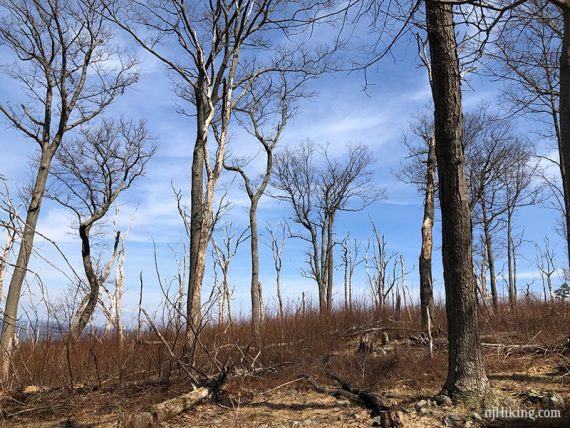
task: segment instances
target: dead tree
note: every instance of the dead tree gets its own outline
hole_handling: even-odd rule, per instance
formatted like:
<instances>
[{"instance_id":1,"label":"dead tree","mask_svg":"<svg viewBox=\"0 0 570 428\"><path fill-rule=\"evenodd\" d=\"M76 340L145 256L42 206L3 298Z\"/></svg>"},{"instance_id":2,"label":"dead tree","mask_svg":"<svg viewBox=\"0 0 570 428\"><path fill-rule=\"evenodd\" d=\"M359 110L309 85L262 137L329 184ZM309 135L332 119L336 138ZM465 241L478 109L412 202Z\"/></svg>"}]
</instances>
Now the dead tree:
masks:
<instances>
[{"instance_id":1,"label":"dead tree","mask_svg":"<svg viewBox=\"0 0 570 428\"><path fill-rule=\"evenodd\" d=\"M423 114L411 127L412 133L421 139L420 145L414 145L405 137L403 141L408 151L408 161L402 167L397 176L403 181L415 185L424 197L424 207L421 231L422 237L419 261L420 289L421 321L422 331L428 337L431 333L429 328L433 323L434 313L432 265L433 239L433 229L435 218L435 208L437 188L436 177L436 164L435 139L433 135L433 121ZM425 63L429 72L431 85L431 70L426 56Z\"/></svg>"},{"instance_id":2,"label":"dead tree","mask_svg":"<svg viewBox=\"0 0 570 428\"><path fill-rule=\"evenodd\" d=\"M374 161L370 149L364 145L349 146L346 156L341 159L332 159L328 153L326 146L318 146L307 140L299 148L293 149L288 148L279 153L275 161L275 172L272 184L276 191L275 197L289 203L293 209L293 221L301 225L306 233L293 235L310 243L310 249L307 254L308 258L309 271L302 274L315 280L318 288L320 312L324 313L332 308L334 257L333 253L334 241L334 223L337 215L343 211L358 211L384 196L383 190L373 185L371 168ZM318 163L317 150L322 152L321 163Z\"/></svg>"},{"instance_id":3,"label":"dead tree","mask_svg":"<svg viewBox=\"0 0 570 428\"><path fill-rule=\"evenodd\" d=\"M473 278L471 223L463 148L462 125L461 79L452 5L434 0L425 0L426 20L432 75L432 93L434 104L434 132L439 180L439 194L442 218L443 263L448 325L448 374L444 389L447 394L460 400L481 396L489 387L484 368L480 344L475 289Z\"/></svg>"},{"instance_id":4,"label":"dead tree","mask_svg":"<svg viewBox=\"0 0 570 428\"><path fill-rule=\"evenodd\" d=\"M276 290L278 302L279 314L282 320L285 314L282 294L281 285L281 276L283 252L286 241L291 235L288 223L285 220L278 223L278 229L274 230L268 222L266 229L269 235L270 239L268 246L270 246L273 258L276 277Z\"/></svg>"},{"instance_id":5,"label":"dead tree","mask_svg":"<svg viewBox=\"0 0 570 428\"><path fill-rule=\"evenodd\" d=\"M552 278L557 272L555 254L553 249L550 244L550 240L547 238L544 239L544 247L542 248L537 244L535 244L536 248L536 260L543 287L543 294L545 303L549 302L553 304L555 300L554 298Z\"/></svg>"},{"instance_id":6,"label":"dead tree","mask_svg":"<svg viewBox=\"0 0 570 428\"><path fill-rule=\"evenodd\" d=\"M246 167L250 159L233 155L223 166L228 170L238 173L242 179L250 203L249 212L249 222L251 250L251 278L252 326L255 344L259 344L261 339L261 325L263 314L262 286L259 277L259 236L257 220L257 209L261 198L264 194L269 183L273 170L275 148L279 142L283 131L294 110L296 100L304 96L303 87L306 77L302 75L295 79L292 73L281 72L273 75L268 73L254 79L250 83L239 103L234 108L239 121L246 131L260 144L265 160L263 170L258 180L252 180L251 173L246 172Z\"/></svg>"},{"instance_id":7,"label":"dead tree","mask_svg":"<svg viewBox=\"0 0 570 428\"><path fill-rule=\"evenodd\" d=\"M397 262L395 253L387 254L387 243L384 236L378 230L375 224L372 222L373 239L369 239L363 258L366 272L367 280L377 310L382 310L385 306L388 296L392 293L399 278L396 274L396 270ZM389 268L392 265L392 272L391 274ZM395 305L395 300L392 301Z\"/></svg>"},{"instance_id":8,"label":"dead tree","mask_svg":"<svg viewBox=\"0 0 570 428\"><path fill-rule=\"evenodd\" d=\"M211 238L212 248L212 252L214 259L214 270L218 265L222 273L222 278L221 289L219 293L220 297L219 310L219 324L224 326L227 308L227 321L232 324L231 299L231 294L229 280L229 270L231 262L241 244L249 237L247 228L238 235L232 231L232 223L228 222L221 227L222 233L221 244L218 243L214 233Z\"/></svg>"},{"instance_id":9,"label":"dead tree","mask_svg":"<svg viewBox=\"0 0 570 428\"><path fill-rule=\"evenodd\" d=\"M81 255L88 288L72 320L69 330L71 339L78 340L93 314L99 302L101 289L110 274L115 261L119 254L120 232L116 231L112 254L108 261L103 265L91 255L92 241L91 232L107 214L121 193L128 189L144 172L147 163L155 152L154 146L150 145L144 123L135 124L121 120L117 123L105 119L98 127L81 129L79 138L66 141L56 155L52 173L55 183L49 188L47 196L73 212L77 218L79 236L81 240Z\"/></svg>"},{"instance_id":10,"label":"dead tree","mask_svg":"<svg viewBox=\"0 0 570 428\"><path fill-rule=\"evenodd\" d=\"M318 1L302 1L293 5L278 0L244 1L222 0L198 2L152 0L144 3L119 0L100 0L106 5L106 15L133 37L142 47L164 64L174 78L176 94L190 109L180 105L179 111L196 119L196 130L191 171L191 200L190 263L186 317L188 322L186 341L189 346L201 321L201 298L206 256L211 230L216 186L222 171L231 120L235 104L256 77L269 71L303 68L306 73L321 72L314 57L324 58L328 55L318 48L310 54L296 43L282 49L277 47L275 33L286 34L302 31L304 23L312 22L324 5ZM215 122L216 136L212 154L208 138ZM166 48L167 43L176 46L174 50Z\"/></svg>"},{"instance_id":11,"label":"dead tree","mask_svg":"<svg viewBox=\"0 0 570 428\"><path fill-rule=\"evenodd\" d=\"M349 232L340 243L342 250L341 258L344 266L344 304L346 309L353 310L353 300L352 285L355 268L365 260L358 258L360 252L361 242L355 238L351 243L351 238L350 234Z\"/></svg>"},{"instance_id":12,"label":"dead tree","mask_svg":"<svg viewBox=\"0 0 570 428\"><path fill-rule=\"evenodd\" d=\"M0 201L0 209L6 216L6 220L0 220L0 229L4 229L6 232L6 240L0 252L0 304L2 303L4 295L3 288L5 277L7 272L17 235L21 229L18 216L17 209L10 196L8 186L4 177L0 176L4 189L1 193L2 197Z\"/></svg>"},{"instance_id":13,"label":"dead tree","mask_svg":"<svg viewBox=\"0 0 570 428\"><path fill-rule=\"evenodd\" d=\"M16 62L11 66L3 69L20 86L28 100L19 107L4 104L0 105L0 112L10 124L39 146L38 162L26 210L25 221L14 270L11 278L3 316L0 358L1 363L0 374L3 379L7 378L20 296L32 250L36 227L52 161L60 146L66 133L90 121L99 114L118 96L137 80L137 75L133 71L136 61L111 46L113 35L102 16L95 10L98 0L75 2L60 0L43 0L33 1L16 0L0 2L0 12L4 16L0 22L0 42L10 50ZM115 66L110 64L109 58L118 59Z\"/></svg>"}]
</instances>

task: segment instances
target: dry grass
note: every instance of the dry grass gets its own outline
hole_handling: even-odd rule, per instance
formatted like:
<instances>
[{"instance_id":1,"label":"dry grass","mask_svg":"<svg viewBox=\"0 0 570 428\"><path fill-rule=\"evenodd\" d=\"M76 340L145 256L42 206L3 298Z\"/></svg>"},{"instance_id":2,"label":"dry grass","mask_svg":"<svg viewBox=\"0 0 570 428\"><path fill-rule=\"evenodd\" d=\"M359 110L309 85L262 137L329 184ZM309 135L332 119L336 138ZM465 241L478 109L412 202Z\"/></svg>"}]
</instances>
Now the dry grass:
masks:
<instances>
[{"instance_id":1,"label":"dry grass","mask_svg":"<svg viewBox=\"0 0 570 428\"><path fill-rule=\"evenodd\" d=\"M418 308L402 312L399 321L392 309L379 312L360 305L351 311L339 309L322 316L316 310L290 311L283 320L272 316L265 321L262 350L253 348L249 321L242 320L228 326L206 326L201 337L202 346L197 349L195 366L206 373L218 373L216 364L234 367L234 374L225 385L226 397L222 404L240 410L239 417L245 420L255 413L285 412L282 420L291 412L308 412L306 417L320 421L325 413L335 416L329 422L339 421L339 426L350 426L363 412L347 408L328 397L318 397L305 382L294 382L283 389L278 386L296 380L300 373L309 373L322 383L328 383L327 371L335 372L362 388L387 394L400 403L411 403L423 397L437 393L443 382L447 368L444 308L438 307L436 313L436 352L433 360L429 359L425 348L408 340L420 330ZM21 342L14 359L14 375L0 399L2 416L6 422L27 424L31 421L71 419L102 422L119 413L143 408L147 404L163 400L188 389L187 378L155 335L149 329L137 341L134 333L127 334L120 347L114 337L86 336L75 344L49 337L35 345L31 342ZM497 313L491 314L482 308L480 314L482 341L510 345L536 345L537 349L506 349L484 348L486 367L493 385L503 392L534 387L567 389L568 375L555 369L566 365L569 356L552 352L557 345L561 350L569 337L570 306L562 304L549 305L539 301L527 301L512 309L504 304ZM379 327L389 334L393 346L370 354L357 352L361 334ZM182 354L181 335L172 329L163 329L162 333L177 354ZM205 416L213 408L205 407L199 417L191 412L180 420L180 424L193 418L193 425L210 424ZM301 392L291 403L291 391ZM37 386L35 390L24 391L29 385ZM264 418L257 418L258 424L267 423ZM157 379L161 382L147 383L148 379Z\"/></svg>"}]
</instances>

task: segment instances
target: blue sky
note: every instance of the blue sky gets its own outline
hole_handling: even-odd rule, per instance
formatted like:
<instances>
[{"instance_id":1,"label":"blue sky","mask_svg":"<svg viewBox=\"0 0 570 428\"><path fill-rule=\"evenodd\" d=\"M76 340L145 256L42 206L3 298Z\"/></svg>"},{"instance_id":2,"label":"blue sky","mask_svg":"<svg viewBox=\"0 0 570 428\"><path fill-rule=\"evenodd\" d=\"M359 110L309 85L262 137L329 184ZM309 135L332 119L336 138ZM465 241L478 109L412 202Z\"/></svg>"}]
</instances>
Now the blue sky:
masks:
<instances>
[{"instance_id":1,"label":"blue sky","mask_svg":"<svg viewBox=\"0 0 570 428\"><path fill-rule=\"evenodd\" d=\"M342 157L349 143L364 143L371 147L377 160L374 166L376 181L388 191L388 198L357 213L342 213L338 216L336 234L341 239L347 232L363 242L362 250L371 236L370 218L386 237L389 249L404 256L409 273L408 284L416 300L418 287L417 260L419 252L423 201L414 188L398 181L393 175L406 155L401 139L415 115L426 109L432 101L425 72L418 64L415 43L403 43L395 50L395 59L387 59L368 71L369 86L366 92L362 91L364 80L361 72L329 74L310 84L318 95L301 103L296 116L287 126L279 146L293 147L305 139L320 143L329 143L331 152ZM118 224L124 231L134 219L126 240L126 293L123 300L126 315L133 311L138 300L139 272L143 272L145 280L144 303L153 309L162 298L154 268L154 241L161 275L167 281L175 276L176 266L173 251L179 252L186 239L171 186L182 189L188 201L191 157L194 129L194 119L176 114L175 107L177 100L171 91L171 83L162 66L154 59L138 49L142 61L142 79L107 111L107 116L123 115L128 118L145 119L158 147L158 152L149 165L146 175L121 197ZM25 139L4 121L0 133L0 174L7 177L13 196L30 175L29 158L36 149L34 143ZM73 218L67 210L46 200L39 221L39 231L61 244L61 248L80 272L80 243L72 226ZM300 270L304 265L305 242L293 239L287 242L284 254L282 278L283 294L288 301L297 302L303 290L316 298L316 284L300 275ZM556 249L558 262L562 263L565 254L562 242L554 231L556 213L543 207L522 208L517 218L517 230L524 228L527 241L541 241L548 236ZM234 291L234 309L246 315L249 310L249 247L247 241L240 248L230 267L230 281ZM470 78L470 87L464 86L464 107L467 112L484 100L501 109L498 87L475 75ZM55 300L70 286L64 275L35 256L31 268L40 273L50 299ZM247 198L238 179L229 188L229 197L233 206L227 218L238 232L247 226ZM264 228L266 222L275 223L292 215L289 206L264 196L259 207L258 220L262 234L261 241L265 243ZM273 308L275 304L274 271L269 248L261 245L261 281L264 286L265 300ZM534 247L530 243L522 249L519 264L519 286L536 278L536 287L540 282L535 266ZM258 151L254 141L236 127L233 132L229 148L240 153ZM435 229L434 274L436 295L443 298L439 223ZM0 102L17 100L20 96L17 87L4 76L0 74ZM62 270L68 269L49 243L38 238L38 251ZM371 301L365 283L364 267L360 264L355 275L355 294ZM342 268L336 274L334 300L342 302ZM519 122L520 131L527 133L540 124L528 120ZM37 300L38 290L35 283L24 299L24 305ZM233 175L225 171L220 184L230 183ZM498 271L503 271L504 255L498 252ZM205 295L210 290L211 281L208 273L204 283ZM109 234L107 241L110 246L112 238Z\"/></svg>"}]
</instances>

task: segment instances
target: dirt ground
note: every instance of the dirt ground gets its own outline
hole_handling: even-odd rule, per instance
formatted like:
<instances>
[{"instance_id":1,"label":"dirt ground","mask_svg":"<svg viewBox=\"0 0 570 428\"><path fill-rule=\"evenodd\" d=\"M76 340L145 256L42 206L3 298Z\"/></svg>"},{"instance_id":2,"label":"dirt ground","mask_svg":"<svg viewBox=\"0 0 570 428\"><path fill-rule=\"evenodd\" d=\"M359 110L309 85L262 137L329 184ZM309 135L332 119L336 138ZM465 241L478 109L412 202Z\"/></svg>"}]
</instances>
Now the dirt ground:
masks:
<instances>
[{"instance_id":1,"label":"dirt ground","mask_svg":"<svg viewBox=\"0 0 570 428\"><path fill-rule=\"evenodd\" d=\"M305 380L287 380L278 373L267 383L272 386L264 390L262 378L253 383L234 377L225 387L231 400L221 403L205 402L161 425L167 427L255 427L259 428L320 427L368 427L374 424L367 410L343 398L338 398L315 391ZM149 402L157 402L184 392L184 386L160 385L151 387L130 387L93 391L88 388L78 389L73 392L63 390L43 391L38 388L29 388L19 394L3 395L1 401L4 420L1 426L14 427L116 427L121 413L142 407ZM552 394L563 399L567 416L570 397L569 379L557 370L558 359L536 354L508 356L489 352L486 356L489 378L494 389L487 407L508 407L516 409L536 410L545 406L541 400L528 400L529 396L545 396ZM377 392L398 409L397 414L402 427L472 427L487 426L518 427L523 426L568 427L568 419L519 420L507 419L493 421L484 418L484 409L459 406L438 405L431 400L438 391L432 384L420 387L414 379L406 379ZM318 382L329 387L335 386L321 374ZM287 378L297 368L289 368ZM504 366L510 370L500 370Z\"/></svg>"}]
</instances>

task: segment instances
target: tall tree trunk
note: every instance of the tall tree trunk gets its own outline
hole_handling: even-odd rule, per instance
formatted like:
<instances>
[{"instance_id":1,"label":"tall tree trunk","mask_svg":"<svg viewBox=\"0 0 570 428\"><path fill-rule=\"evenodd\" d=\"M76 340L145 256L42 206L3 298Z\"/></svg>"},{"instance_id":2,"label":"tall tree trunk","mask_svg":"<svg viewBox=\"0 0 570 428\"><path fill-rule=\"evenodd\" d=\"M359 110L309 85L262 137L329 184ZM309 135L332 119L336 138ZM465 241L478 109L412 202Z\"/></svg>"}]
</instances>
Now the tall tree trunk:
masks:
<instances>
[{"instance_id":1,"label":"tall tree trunk","mask_svg":"<svg viewBox=\"0 0 570 428\"><path fill-rule=\"evenodd\" d=\"M560 167L564 192L565 208L566 231L568 250L568 267L570 270L570 178L569 174L570 170L570 1L566 0L562 8L563 20L563 39L560 60L560 97L559 101L560 105L559 109L560 113L560 145L559 149L560 159Z\"/></svg>"},{"instance_id":2,"label":"tall tree trunk","mask_svg":"<svg viewBox=\"0 0 570 428\"><path fill-rule=\"evenodd\" d=\"M35 232L51 164L54 155L61 140L57 138L51 145L43 147L33 188L30 203L27 209L26 220L16 262L10 282L5 305L0 342L0 379L6 380L9 373L10 361L16 333L17 314L21 292L32 251Z\"/></svg>"},{"instance_id":3,"label":"tall tree trunk","mask_svg":"<svg viewBox=\"0 0 570 428\"><path fill-rule=\"evenodd\" d=\"M276 289L278 301L280 318L281 317L282 319L284 316L284 308L282 295L281 291L280 272L280 267L276 272Z\"/></svg>"},{"instance_id":4,"label":"tall tree trunk","mask_svg":"<svg viewBox=\"0 0 570 428\"><path fill-rule=\"evenodd\" d=\"M261 335L262 310L261 303L261 297L260 293L261 285L259 279L259 260L258 237L258 232L256 216L257 205L257 201L252 199L249 213L251 252L251 291L252 313L252 326L254 339L254 343L258 346L260 345Z\"/></svg>"},{"instance_id":5,"label":"tall tree trunk","mask_svg":"<svg viewBox=\"0 0 570 428\"><path fill-rule=\"evenodd\" d=\"M454 28L452 5L432 0L426 0L427 29L433 78L432 92L435 110L435 136L442 220L442 246L448 329L448 373L444 391L455 399L464 400L481 396L488 388L488 381L485 373L480 345L475 290L475 284L473 280L471 223L462 139L461 81Z\"/></svg>"},{"instance_id":6,"label":"tall tree trunk","mask_svg":"<svg viewBox=\"0 0 570 428\"><path fill-rule=\"evenodd\" d=\"M433 227L435 211L435 205L434 201L435 193L435 177L436 163L435 140L433 137L429 139L426 180L426 190L424 202L424 209L422 227L422 238L421 251L419 259L420 289L421 321L422 332L428 336L430 333L430 320L433 320L434 307L433 296L432 267L433 231Z\"/></svg>"},{"instance_id":7,"label":"tall tree trunk","mask_svg":"<svg viewBox=\"0 0 570 428\"><path fill-rule=\"evenodd\" d=\"M491 225L489 220L485 201L483 195L483 199L481 204L482 210L484 235L486 252L488 268L489 268L490 285L493 307L496 312L498 308L498 294L496 282L496 278L494 256L492 242L492 238L490 229Z\"/></svg>"},{"instance_id":8,"label":"tall tree trunk","mask_svg":"<svg viewBox=\"0 0 570 428\"><path fill-rule=\"evenodd\" d=\"M200 253L200 243L204 217L203 207L205 150L207 142L208 130L209 125L205 123L207 114L206 107L206 102L199 90L196 90L196 104L197 114L196 118L197 126L197 134L193 152L191 172L191 210L190 245L190 257L188 283L187 307L186 316L188 325L186 331L186 344L188 346L193 341L195 332L199 329L201 322L201 297L202 279L199 273Z\"/></svg>"},{"instance_id":9,"label":"tall tree trunk","mask_svg":"<svg viewBox=\"0 0 570 428\"><path fill-rule=\"evenodd\" d=\"M348 283L349 261L348 250L345 246L345 248L343 248L344 266L344 305L345 309L349 309Z\"/></svg>"},{"instance_id":10,"label":"tall tree trunk","mask_svg":"<svg viewBox=\"0 0 570 428\"><path fill-rule=\"evenodd\" d=\"M334 258L333 249L334 245L333 238L333 233L334 215L331 215L327 227L327 242L326 246L327 268L327 310L330 312L332 309L333 284L334 274Z\"/></svg>"},{"instance_id":11,"label":"tall tree trunk","mask_svg":"<svg viewBox=\"0 0 570 428\"><path fill-rule=\"evenodd\" d=\"M79 310L70 328L70 336L72 340L77 341L91 318L94 312L99 299L99 294L100 282L94 269L92 264L90 252L90 240L89 236L91 226L82 225L80 225L79 232L82 244L82 261L90 289L85 302Z\"/></svg>"},{"instance_id":12,"label":"tall tree trunk","mask_svg":"<svg viewBox=\"0 0 570 428\"><path fill-rule=\"evenodd\" d=\"M514 277L514 265L515 251L513 243L512 232L512 211L509 209L507 212L507 254L508 276L508 290L509 302L511 306L514 306L516 298L516 287Z\"/></svg>"},{"instance_id":13,"label":"tall tree trunk","mask_svg":"<svg viewBox=\"0 0 570 428\"><path fill-rule=\"evenodd\" d=\"M482 253L482 257L480 271L480 276L481 292L484 305L486 306L488 302L487 281L486 272L487 274L487 250L483 240L481 249Z\"/></svg>"}]
</instances>

